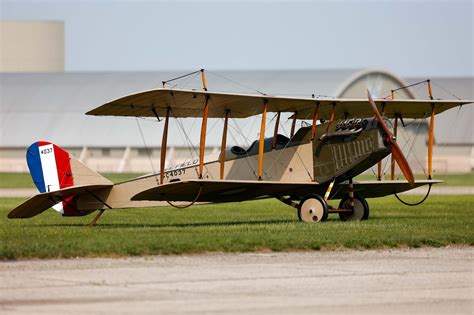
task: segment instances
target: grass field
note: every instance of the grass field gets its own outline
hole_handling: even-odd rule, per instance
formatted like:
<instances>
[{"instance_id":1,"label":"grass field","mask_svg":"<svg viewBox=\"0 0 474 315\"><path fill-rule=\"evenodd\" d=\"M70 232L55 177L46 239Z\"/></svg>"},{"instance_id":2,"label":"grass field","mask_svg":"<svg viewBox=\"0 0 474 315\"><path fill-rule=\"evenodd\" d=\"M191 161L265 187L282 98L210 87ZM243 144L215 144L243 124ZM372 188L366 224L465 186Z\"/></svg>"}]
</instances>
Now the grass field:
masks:
<instances>
[{"instance_id":1,"label":"grass field","mask_svg":"<svg viewBox=\"0 0 474 315\"><path fill-rule=\"evenodd\" d=\"M27 173L0 173L0 188L35 188L30 175ZM474 186L474 173L468 173L466 174L435 175L435 179L441 180L445 181L440 185L453 186ZM118 182L137 177L143 174L117 173L112 173L108 174L102 174L113 182ZM356 180L375 180L373 175L366 174L357 176ZM426 179L424 176L418 175L417 174L416 179Z\"/></svg>"},{"instance_id":2,"label":"grass field","mask_svg":"<svg viewBox=\"0 0 474 315\"><path fill-rule=\"evenodd\" d=\"M368 248L442 246L453 244L474 245L474 196L432 196L423 205L416 207L402 206L393 196L369 200L372 215L368 221L358 222L341 222L335 215L330 215L329 221L321 224L306 224L297 222L296 210L274 200L266 200L227 204L197 206L182 210L171 208L132 209L106 212L101 219L98 226L92 228L83 226L92 220L92 216L77 218L63 218L51 209L33 219L11 220L6 218L6 213L24 199L0 199L0 259L100 256L112 257L134 255L192 253L217 251L232 252L270 250L275 251L353 248L363 249ZM405 196L410 201L418 200L420 196Z\"/></svg>"}]
</instances>

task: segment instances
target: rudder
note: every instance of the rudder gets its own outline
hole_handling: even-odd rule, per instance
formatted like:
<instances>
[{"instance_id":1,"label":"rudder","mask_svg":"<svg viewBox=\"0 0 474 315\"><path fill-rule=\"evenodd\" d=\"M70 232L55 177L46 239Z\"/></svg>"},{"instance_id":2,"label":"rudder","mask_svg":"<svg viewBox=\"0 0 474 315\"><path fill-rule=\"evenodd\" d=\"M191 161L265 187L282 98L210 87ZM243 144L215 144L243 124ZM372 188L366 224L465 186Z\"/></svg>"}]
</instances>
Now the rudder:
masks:
<instances>
[{"instance_id":1,"label":"rudder","mask_svg":"<svg viewBox=\"0 0 474 315\"><path fill-rule=\"evenodd\" d=\"M74 186L87 185L111 185L112 182L90 169L72 156L66 151L52 143L44 141L39 141L32 144L28 149L26 155L27 164L34 183L41 193L51 192ZM72 216L83 215L76 210L75 197L66 197L52 208L66 216Z\"/></svg>"}]
</instances>

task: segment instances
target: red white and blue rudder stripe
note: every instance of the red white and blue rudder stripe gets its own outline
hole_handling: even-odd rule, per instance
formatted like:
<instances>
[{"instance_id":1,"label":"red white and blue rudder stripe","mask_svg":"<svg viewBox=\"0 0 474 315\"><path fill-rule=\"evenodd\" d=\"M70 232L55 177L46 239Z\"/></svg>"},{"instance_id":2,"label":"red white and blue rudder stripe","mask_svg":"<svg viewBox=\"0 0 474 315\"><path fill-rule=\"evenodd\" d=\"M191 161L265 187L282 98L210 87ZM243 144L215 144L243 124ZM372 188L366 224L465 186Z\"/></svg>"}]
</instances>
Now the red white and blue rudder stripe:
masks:
<instances>
[{"instance_id":1,"label":"red white and blue rudder stripe","mask_svg":"<svg viewBox=\"0 0 474 315\"><path fill-rule=\"evenodd\" d=\"M73 175L71 170L70 157L69 153L52 143L44 141L39 141L32 144L27 151L26 158L29 170L33 180L38 190L42 193L60 190L74 185ZM62 200L52 208L66 216L71 216L80 215L76 209L75 204L74 197L69 197Z\"/></svg>"}]
</instances>

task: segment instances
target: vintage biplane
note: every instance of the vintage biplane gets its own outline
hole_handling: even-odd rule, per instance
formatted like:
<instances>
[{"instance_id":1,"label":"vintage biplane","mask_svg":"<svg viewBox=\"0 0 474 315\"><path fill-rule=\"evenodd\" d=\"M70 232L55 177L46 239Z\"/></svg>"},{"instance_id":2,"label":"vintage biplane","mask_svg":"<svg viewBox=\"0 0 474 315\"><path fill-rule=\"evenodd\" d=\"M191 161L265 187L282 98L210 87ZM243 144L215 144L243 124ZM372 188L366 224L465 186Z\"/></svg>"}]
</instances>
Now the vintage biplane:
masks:
<instances>
[{"instance_id":1,"label":"vintage biplane","mask_svg":"<svg viewBox=\"0 0 474 315\"><path fill-rule=\"evenodd\" d=\"M366 220L370 214L366 198L379 197L406 191L424 185L430 185L440 182L432 179L432 157L434 137L433 131L435 115L454 107L472 103L468 100L434 100L428 80L430 99L424 100L386 98L373 100L368 91L368 99L328 98L303 98L212 92L207 90L203 71L203 90L185 90L165 87L129 95L107 103L85 114L99 116L120 116L155 117L163 122L160 168L159 172L115 184L90 169L55 144L39 141L28 147L26 158L32 178L40 192L8 213L8 218L27 218L35 216L52 207L65 216L81 216L100 211L90 224L94 225L105 210L138 207L154 207L168 205L184 207L197 203L212 203L235 202L264 198L275 198L297 209L299 220L306 222L326 221L329 213L338 213L341 220ZM411 168L396 141L397 121L411 118L429 118L428 165L428 179L415 181ZM199 117L201 121L199 160L165 168L169 118ZM227 146L228 119L243 119L261 114L260 137L249 147ZM392 180L394 164L397 163L406 180L353 182L353 178L392 154ZM208 118L220 118L224 121L220 154L217 160L204 161ZM280 113L292 113L293 122L290 137L278 133ZM265 139L266 117L269 112L275 113L276 119L273 137ZM313 123L295 130L296 120L307 118ZM338 207L327 206L330 199L341 200ZM389 128L387 122L390 118L394 120L393 129Z\"/></svg>"}]
</instances>

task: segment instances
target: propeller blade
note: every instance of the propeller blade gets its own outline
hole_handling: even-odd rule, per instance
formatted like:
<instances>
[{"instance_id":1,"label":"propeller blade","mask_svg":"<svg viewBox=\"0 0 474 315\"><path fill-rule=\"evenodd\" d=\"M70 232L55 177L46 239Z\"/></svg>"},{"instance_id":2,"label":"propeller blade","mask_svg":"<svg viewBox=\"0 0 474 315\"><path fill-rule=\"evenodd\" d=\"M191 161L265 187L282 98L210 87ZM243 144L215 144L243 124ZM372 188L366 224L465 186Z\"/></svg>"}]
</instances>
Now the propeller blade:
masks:
<instances>
[{"instance_id":1,"label":"propeller blade","mask_svg":"<svg viewBox=\"0 0 474 315\"><path fill-rule=\"evenodd\" d=\"M394 141L390 143L392 155L400 168L404 176L411 185L414 185L414 176L408 162L405 157L403 153L397 143L397 142Z\"/></svg>"},{"instance_id":2,"label":"propeller blade","mask_svg":"<svg viewBox=\"0 0 474 315\"><path fill-rule=\"evenodd\" d=\"M414 184L414 177L411 169L408 162L405 157L402 151L394 139L390 130L385 123L381 115L378 110L376 105L371 96L369 90L367 90L369 103L379 123L384 131L386 135L386 141L390 146L392 154L394 158L408 182L412 185Z\"/></svg>"},{"instance_id":3,"label":"propeller blade","mask_svg":"<svg viewBox=\"0 0 474 315\"><path fill-rule=\"evenodd\" d=\"M391 140L392 138L392 136L390 131L386 125L381 115L378 110L376 105L372 98L370 93L368 89L367 91L369 103L370 104L375 115L383 129L386 135L390 137Z\"/></svg>"}]
</instances>

